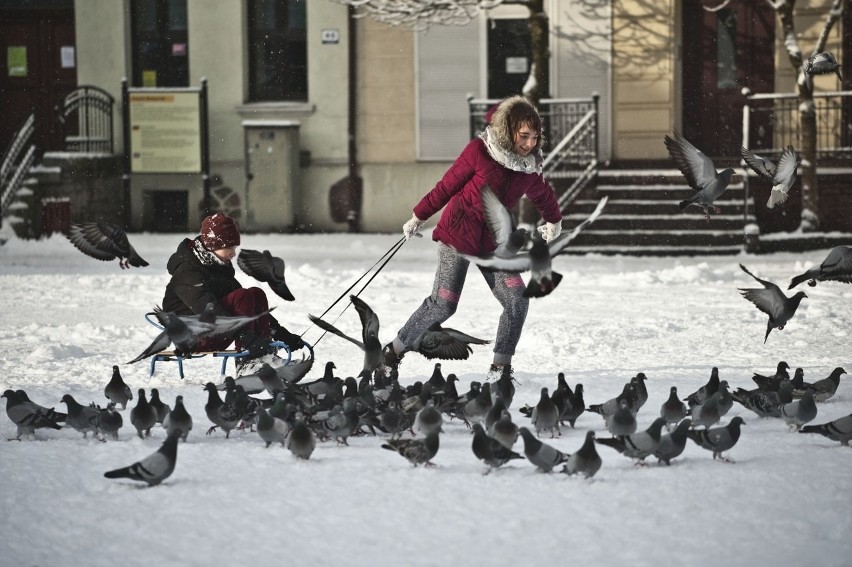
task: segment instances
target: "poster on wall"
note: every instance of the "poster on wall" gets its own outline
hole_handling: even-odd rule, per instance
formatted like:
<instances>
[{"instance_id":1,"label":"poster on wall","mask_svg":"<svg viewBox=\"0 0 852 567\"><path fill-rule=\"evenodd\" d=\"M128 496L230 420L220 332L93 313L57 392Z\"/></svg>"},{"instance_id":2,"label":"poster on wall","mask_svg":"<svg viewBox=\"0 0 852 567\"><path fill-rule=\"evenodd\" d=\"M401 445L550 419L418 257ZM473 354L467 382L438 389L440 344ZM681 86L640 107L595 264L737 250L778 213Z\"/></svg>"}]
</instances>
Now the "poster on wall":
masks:
<instances>
[{"instance_id":1,"label":"poster on wall","mask_svg":"<svg viewBox=\"0 0 852 567\"><path fill-rule=\"evenodd\" d=\"M201 108L199 92L130 92L129 100L131 173L200 173L202 169L201 156Z\"/></svg>"}]
</instances>

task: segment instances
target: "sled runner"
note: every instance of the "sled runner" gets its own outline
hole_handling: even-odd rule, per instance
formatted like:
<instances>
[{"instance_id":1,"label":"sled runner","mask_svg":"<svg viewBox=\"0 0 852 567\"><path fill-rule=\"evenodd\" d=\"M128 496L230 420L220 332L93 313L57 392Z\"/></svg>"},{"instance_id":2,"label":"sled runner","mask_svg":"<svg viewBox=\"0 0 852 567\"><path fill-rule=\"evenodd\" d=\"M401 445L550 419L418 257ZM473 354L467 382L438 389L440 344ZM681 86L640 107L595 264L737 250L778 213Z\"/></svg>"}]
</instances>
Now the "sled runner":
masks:
<instances>
[{"instance_id":1,"label":"sled runner","mask_svg":"<svg viewBox=\"0 0 852 567\"><path fill-rule=\"evenodd\" d=\"M219 377L224 378L229 360L242 358L250 353L246 350L227 349L219 351L206 351L187 353L177 353L173 350L163 350L150 357L149 377L153 376L157 362L177 362L180 378L184 379L184 372L183 361L203 357L210 355L222 359ZM285 343L278 341L271 341L270 346L275 348L280 356L289 364L292 354ZM162 331L163 327L158 321L154 312L149 312L144 315L147 322Z\"/></svg>"}]
</instances>

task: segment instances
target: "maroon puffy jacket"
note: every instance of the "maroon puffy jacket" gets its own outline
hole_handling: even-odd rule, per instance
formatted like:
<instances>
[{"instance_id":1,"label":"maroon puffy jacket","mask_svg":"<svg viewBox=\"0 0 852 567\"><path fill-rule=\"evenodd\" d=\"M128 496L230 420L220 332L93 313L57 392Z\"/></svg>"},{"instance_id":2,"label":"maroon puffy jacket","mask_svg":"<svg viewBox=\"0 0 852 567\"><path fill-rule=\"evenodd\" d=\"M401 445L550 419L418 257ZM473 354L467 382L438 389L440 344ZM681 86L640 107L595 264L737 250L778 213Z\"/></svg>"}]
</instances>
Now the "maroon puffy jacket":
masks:
<instances>
[{"instance_id":1,"label":"maroon puffy jacket","mask_svg":"<svg viewBox=\"0 0 852 567\"><path fill-rule=\"evenodd\" d=\"M536 207L544 220L551 223L561 223L562 215L554 191L541 174L513 171L503 166L490 156L483 140L477 137L469 143L435 187L414 207L413 212L420 220L426 220L442 208L446 207L433 233L433 240L441 242L464 254L480 256L493 252L497 245L485 222L480 199L480 189L486 183L510 211L525 194Z\"/></svg>"}]
</instances>

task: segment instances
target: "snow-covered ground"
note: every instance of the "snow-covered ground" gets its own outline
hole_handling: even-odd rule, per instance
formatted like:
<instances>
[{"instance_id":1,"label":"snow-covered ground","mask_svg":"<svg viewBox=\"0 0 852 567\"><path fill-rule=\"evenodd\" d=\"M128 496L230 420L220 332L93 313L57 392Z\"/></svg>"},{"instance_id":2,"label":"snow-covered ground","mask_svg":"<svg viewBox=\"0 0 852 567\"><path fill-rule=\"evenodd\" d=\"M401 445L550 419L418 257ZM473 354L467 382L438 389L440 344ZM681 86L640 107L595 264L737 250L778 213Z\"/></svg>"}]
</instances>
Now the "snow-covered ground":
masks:
<instances>
[{"instance_id":1,"label":"snow-covered ground","mask_svg":"<svg viewBox=\"0 0 852 567\"><path fill-rule=\"evenodd\" d=\"M488 475L470 450L471 436L459 422L447 422L434 468L414 468L393 452L381 450L382 437L352 437L349 447L321 442L310 461L297 461L282 447L266 448L254 432L206 435L203 383L218 380L219 359L205 358L186 362L187 379L179 380L175 364L162 364L150 379L146 362L125 365L148 345L156 332L142 316L160 301L168 278L164 264L182 235L130 234L132 242L151 267L127 270L83 256L61 236L35 242L12 239L0 248L0 390L24 388L35 402L65 410L59 399L68 392L81 402L106 403L103 391L115 363L133 389L157 387L168 404L181 394L196 423L187 443L180 445L175 474L154 489L102 477L105 471L134 462L156 450L166 436L159 428L144 442L131 430L128 407L119 441L97 442L70 430L38 430L35 441L0 443L0 565L86 564L91 565L562 565L800 565L849 566L852 556L852 450L819 436L790 433L782 421L761 419L736 404L725 420L739 414L747 420L740 440L729 454L737 463L725 465L691 442L672 466L637 467L610 448L599 446L604 466L592 480L538 472L524 459ZM826 257L824 251L700 258L558 257L553 265L565 278L553 295L533 301L514 363L519 384L512 413L516 423L529 423L517 409L537 401L541 386L555 387L557 371L565 372L570 385L584 384L587 403L601 402L619 393L624 382L641 370L648 376L649 400L638 416L640 429L651 423L673 384L684 396L705 383L714 365L733 387L752 388L751 373L773 374L779 359L804 370L808 382L823 378L838 365L852 371L852 287L830 282L810 289L792 322L762 343L767 318L736 291L756 284L736 265L741 262L759 276L781 283ZM319 314L398 239L397 235L243 235L243 247L271 251L287 261L287 279L298 301L287 304L269 293L279 319L311 343L319 337L306 315ZM409 241L361 296L381 317L383 342L388 340L431 289L436 246L426 238ZM473 268L452 326L484 338L494 338L499 307ZM305 380L320 376L325 361L334 360L341 376L358 374L363 354L351 344L329 334L316 346L317 363ZM492 358L488 348L480 346L466 362L444 361L444 373L455 372L465 390L471 380L482 380ZM605 435L601 417L586 413L561 438L546 441L569 453L579 448L588 428ZM852 413L852 379L844 375L836 397L821 405L815 424ZM434 364L410 353L400 367L403 386L429 377ZM345 331L358 334L358 318L351 308L336 323ZM0 436L15 437L15 426L0 415ZM341 302L327 317L332 321L344 307ZM244 286L253 281L237 271Z\"/></svg>"}]
</instances>

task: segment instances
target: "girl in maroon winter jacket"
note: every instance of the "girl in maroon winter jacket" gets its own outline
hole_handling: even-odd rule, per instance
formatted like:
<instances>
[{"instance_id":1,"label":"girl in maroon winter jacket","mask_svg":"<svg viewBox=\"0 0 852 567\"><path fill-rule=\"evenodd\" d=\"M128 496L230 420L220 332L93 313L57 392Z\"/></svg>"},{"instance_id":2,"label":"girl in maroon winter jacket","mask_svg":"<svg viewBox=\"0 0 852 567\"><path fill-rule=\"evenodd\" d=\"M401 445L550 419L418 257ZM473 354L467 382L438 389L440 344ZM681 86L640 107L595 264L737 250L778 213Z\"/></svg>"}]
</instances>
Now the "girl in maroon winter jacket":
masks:
<instances>
[{"instance_id":1,"label":"girl in maroon winter jacket","mask_svg":"<svg viewBox=\"0 0 852 567\"><path fill-rule=\"evenodd\" d=\"M439 242L439 261L432 291L384 350L385 365L395 369L405 351L410 349L415 340L433 324L446 321L456 310L464 284L469 262L458 254L481 256L494 252L496 244L484 218L480 198L480 189L487 184L508 209L514 207L522 196L527 195L546 223L538 229L548 243L560 234L562 215L554 192L542 175L542 121L534 106L523 97L515 96L502 101L493 112L490 123L479 137L471 141L438 183L413 209L414 216L402 226L406 240L419 232L426 220L443 208L443 212L433 232L433 240ZM485 281L503 308L499 321L492 364L488 374L489 379L498 377L506 364L510 366L528 310L528 298L524 297L525 283L518 273L484 270L480 269Z\"/></svg>"}]
</instances>

